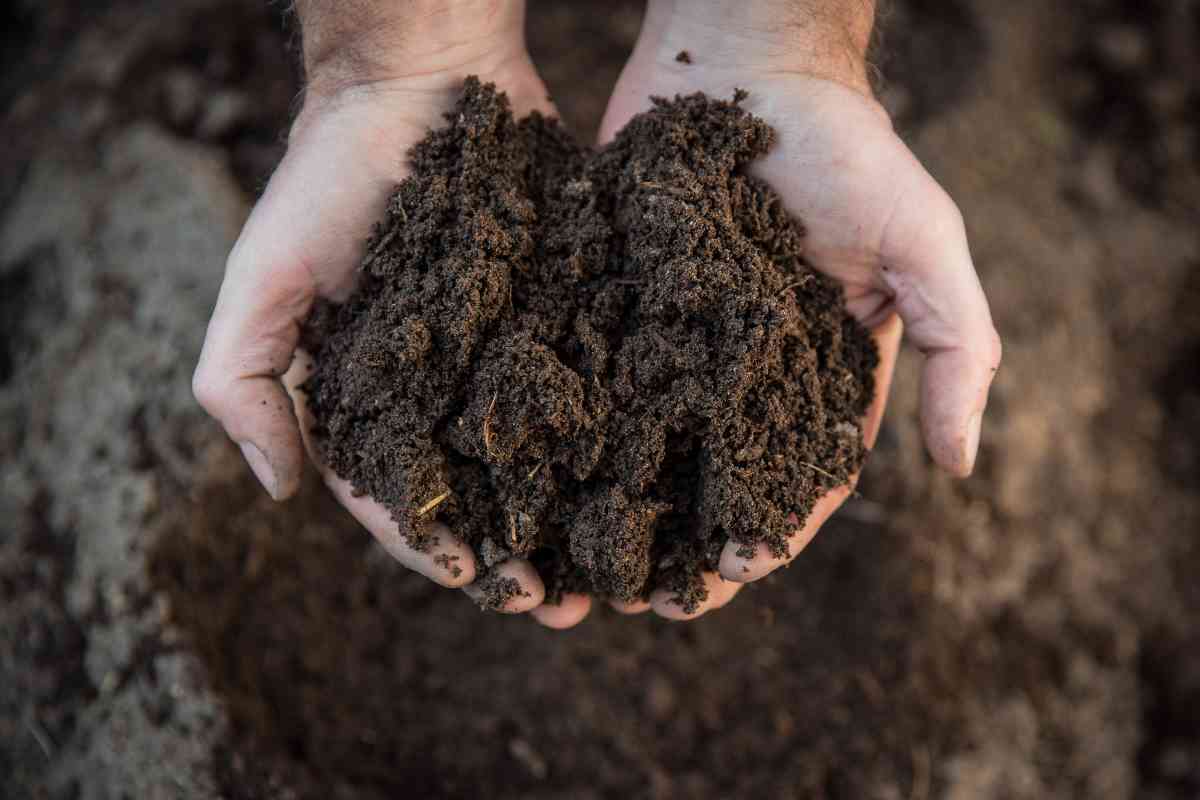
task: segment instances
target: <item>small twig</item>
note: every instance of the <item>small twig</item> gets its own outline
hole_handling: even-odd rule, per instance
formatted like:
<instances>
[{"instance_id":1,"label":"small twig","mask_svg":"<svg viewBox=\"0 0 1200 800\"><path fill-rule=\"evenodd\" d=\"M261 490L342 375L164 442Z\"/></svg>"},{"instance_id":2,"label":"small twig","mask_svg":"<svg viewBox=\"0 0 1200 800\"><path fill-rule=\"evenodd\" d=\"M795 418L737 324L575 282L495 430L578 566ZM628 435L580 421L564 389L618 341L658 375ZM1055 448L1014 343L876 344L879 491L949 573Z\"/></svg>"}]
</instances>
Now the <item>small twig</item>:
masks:
<instances>
[{"instance_id":1,"label":"small twig","mask_svg":"<svg viewBox=\"0 0 1200 800\"><path fill-rule=\"evenodd\" d=\"M447 491L429 501L417 511L417 516L421 516L435 508L447 499L451 495L451 490L447 490Z\"/></svg>"},{"instance_id":2,"label":"small twig","mask_svg":"<svg viewBox=\"0 0 1200 800\"><path fill-rule=\"evenodd\" d=\"M802 466L809 468L835 481L839 480L836 476L812 464L802 461L798 463Z\"/></svg>"},{"instance_id":3,"label":"small twig","mask_svg":"<svg viewBox=\"0 0 1200 800\"><path fill-rule=\"evenodd\" d=\"M804 280L800 280L789 284L784 287L780 290L779 294L802 285L808 281Z\"/></svg>"},{"instance_id":4,"label":"small twig","mask_svg":"<svg viewBox=\"0 0 1200 800\"><path fill-rule=\"evenodd\" d=\"M532 480L541 469L544 465L545 462L541 462L531 470L527 476L527 480Z\"/></svg>"},{"instance_id":5,"label":"small twig","mask_svg":"<svg viewBox=\"0 0 1200 800\"><path fill-rule=\"evenodd\" d=\"M364 267L368 266L380 255L383 250L395 237L398 233L399 228L393 228L386 233L379 241L368 255L364 258L362 266Z\"/></svg>"},{"instance_id":6,"label":"small twig","mask_svg":"<svg viewBox=\"0 0 1200 800\"><path fill-rule=\"evenodd\" d=\"M648 189L652 191L657 191L678 196L685 196L689 193L685 188L664 185L656 182L644 181L638 185L642 188Z\"/></svg>"},{"instance_id":7,"label":"small twig","mask_svg":"<svg viewBox=\"0 0 1200 800\"><path fill-rule=\"evenodd\" d=\"M49 762L53 760L53 749L50 743L49 737L45 732L36 718L26 720L26 725L35 740Z\"/></svg>"},{"instance_id":8,"label":"small twig","mask_svg":"<svg viewBox=\"0 0 1200 800\"><path fill-rule=\"evenodd\" d=\"M485 415L482 426L482 434L485 450L489 455L493 454L491 445L492 437L490 423L498 398L498 390L494 394L488 409Z\"/></svg>"}]
</instances>

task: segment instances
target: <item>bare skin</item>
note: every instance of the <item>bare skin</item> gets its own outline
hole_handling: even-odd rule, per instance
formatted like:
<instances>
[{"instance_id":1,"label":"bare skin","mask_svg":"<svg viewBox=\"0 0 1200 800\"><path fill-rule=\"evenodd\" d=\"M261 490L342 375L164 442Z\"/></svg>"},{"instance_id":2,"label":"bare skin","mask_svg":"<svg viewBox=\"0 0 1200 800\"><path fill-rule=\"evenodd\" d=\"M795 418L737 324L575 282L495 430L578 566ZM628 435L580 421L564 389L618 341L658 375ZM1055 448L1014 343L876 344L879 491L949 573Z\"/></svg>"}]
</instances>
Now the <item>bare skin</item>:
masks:
<instances>
[{"instance_id":1,"label":"bare skin","mask_svg":"<svg viewBox=\"0 0 1200 800\"><path fill-rule=\"evenodd\" d=\"M744 106L777 129L777 145L753 170L775 188L792 213L805 220L812 265L844 283L851 312L874 331L881 353L877 398L863 425L869 447L879 430L902 330L926 356L922 377L922 429L933 460L952 474L966 476L973 469L988 389L1000 359L1000 343L972 263L960 212L899 139L867 84L865 54L875 11L871 0L650 0L641 36L609 102L599 138L604 143L654 96L699 91L726 98L738 87L750 92ZM466 75L477 74L508 92L517 114L553 111L524 47L521 0L420 0L416 2L306 0L297 5L304 28L309 89L282 162L233 249L193 386L198 399L241 447L256 475L273 498L284 499L297 491L303 462L306 406L296 386L303 378L307 355L297 352L298 326L316 297L344 298L352 288L365 233L382 212L389 191L406 174L401 155L442 118ZM613 605L621 613L655 612L668 619L690 619L727 604L745 582L759 579L798 555L853 489L851 485L830 492L798 526L785 559L775 559L764 549L748 560L727 546L718 572L705 575L710 598L690 615L667 593L655 593L648 602ZM417 553L405 544L388 512L368 498L353 498L344 482L317 464L336 497L398 560L436 582L472 593L476 566L470 548L444 529L436 553ZM592 598L570 594L558 605L544 604L544 587L530 564L514 560L501 568L521 582L524 595L511 599L504 612L529 612L547 628L569 628L588 616ZM674 60L683 48L692 54L691 65Z\"/></svg>"},{"instance_id":2,"label":"bare skin","mask_svg":"<svg viewBox=\"0 0 1200 800\"><path fill-rule=\"evenodd\" d=\"M554 111L523 46L523 4L454 0L405 4L410 16L399 18L396 3L334 3L309 1L298 6L305 29L307 88L304 105L291 130L286 155L249 218L227 261L226 274L192 385L198 399L242 449L252 469L272 497L282 501L298 490L307 443L306 404L296 386L302 378L307 356L297 350L299 327L317 297L343 299L351 292L366 233L385 208L387 198L407 172L404 155L452 107L465 76L476 73L508 93L517 114ZM443 586L471 589L477 570L472 550L443 528L434 551L422 554L407 545L386 508L360 496L313 458L336 499L399 561ZM545 588L531 564L514 560L500 570L521 581L523 591L500 610L516 614L541 606ZM356 18L366 27L346 28L345 23ZM411 23L399 37L398 21Z\"/></svg>"},{"instance_id":3,"label":"bare skin","mask_svg":"<svg viewBox=\"0 0 1200 800\"><path fill-rule=\"evenodd\" d=\"M1001 356L1000 342L970 257L962 216L953 202L895 134L887 114L871 95L864 54L870 37L873 3L855 0L804 3L764 0L736 3L651 0L638 43L616 86L601 127L600 142L608 141L633 115L647 108L647 97L699 91L726 98L739 88L750 93L743 106L776 128L777 144L751 170L776 190L791 212L805 221L809 261L844 285L850 312L874 331L882 359L876 375L879 394L864 423L865 440L872 447L880 426L902 331L926 356L922 379L922 429L929 452L940 466L956 476L968 476L973 469L987 393ZM717 576L707 576L711 598L692 615L684 615L675 599L661 594L651 598L651 610L674 619L691 618L723 605L742 583L758 580L796 557L852 492L852 485L830 491L795 531L786 558L774 559L763 545L752 559L740 557L733 542L724 549ZM674 56L688 48L692 63L680 63Z\"/></svg>"}]
</instances>

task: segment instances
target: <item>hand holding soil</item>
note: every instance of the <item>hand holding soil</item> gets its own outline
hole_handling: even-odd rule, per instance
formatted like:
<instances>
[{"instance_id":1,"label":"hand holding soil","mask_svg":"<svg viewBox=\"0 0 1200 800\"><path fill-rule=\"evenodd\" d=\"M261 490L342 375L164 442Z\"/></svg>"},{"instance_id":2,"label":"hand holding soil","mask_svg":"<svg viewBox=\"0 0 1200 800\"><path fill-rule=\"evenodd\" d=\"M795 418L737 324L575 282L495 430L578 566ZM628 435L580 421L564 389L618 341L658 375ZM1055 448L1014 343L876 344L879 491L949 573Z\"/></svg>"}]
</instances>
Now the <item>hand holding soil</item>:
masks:
<instances>
[{"instance_id":1,"label":"hand holding soil","mask_svg":"<svg viewBox=\"0 0 1200 800\"><path fill-rule=\"evenodd\" d=\"M282 499L296 490L303 432L326 478L339 500L403 563L447 586L463 586L490 608L534 612L543 624L567 628L587 615L593 590L621 609L687 619L726 603L740 587L793 558L848 495L880 422L903 320L926 354L922 424L934 460L958 475L970 472L998 345L955 206L894 135L884 113L864 92L860 57L843 72L839 55L781 71L758 54L762 43L708 35L675 20L669 4L652 4L637 48L612 98L601 136L606 142L654 97L707 93L671 108L648 131L688 117L711 136L687 168L730 181L715 195L651 159L642 165L635 140L599 167L540 117L522 129L523 151L502 112L449 120L458 130L425 142L426 169L409 188L417 199L442 191L448 220L482 199L496 231L461 231L467 245L428 229L428 215L410 230L403 186L361 261L362 233L381 217L389 192L408 173L402 158L451 107L465 74L477 72L509 93L516 116L549 108L540 82L509 27L476 57L404 78L362 79L336 66L311 75L309 100L293 131L289 151L235 247L196 379L197 397L223 422L272 496ZM659 221L663 259L691 225L691 247L717 247L714 263L761 262L745 275L711 273L683 261L679 284L626 241L639 222L632 214ZM514 196L460 198L435 179L465 170L463 141L482 131L499 141L486 156L511 155L486 167L514 181ZM355 327L378 307L401 308L416 296L451 304L390 315L395 351L380 350L378 327ZM457 279L440 267L424 285L407 269L447 255L473 258ZM755 339L773 335L801 341L816 368L801 379L797 359ZM353 314L323 302L309 327L309 349L325 351L314 371L309 354L297 350L300 323L319 299L341 304L350 297ZM801 422L771 409L834 397L829 415ZM557 202L597 228L543 225L533 216ZM742 239L715 224L720 191L744 204L734 214ZM880 357L858 345L858 324L838 321L839 283L851 317L872 330ZM684 373L730 367L732 379L691 388ZM536 272L562 255L576 273L563 282ZM397 357L408 362L409 387L385 388ZM749 306L707 296L732 277L725 291L757 297ZM299 426L277 380L298 354L285 382L295 395ZM699 199L709 215L693 223L680 211ZM721 98L742 97L746 110L764 117L770 130ZM694 232L706 219L719 229L712 244ZM637 385L645 368L663 370L663 380ZM733 173L765 152L748 170L772 189ZM711 402L730 390L731 418ZM751 223L745 204L759 207L769 223ZM693 335L706 327L718 333L707 345ZM652 385L676 405L644 397ZM478 269L481 256L496 260L498 270ZM320 407L315 419L305 401L311 391ZM831 330L812 314L833 311ZM749 240L759 255L737 255ZM369 286L354 282L360 262Z\"/></svg>"},{"instance_id":2,"label":"hand holding soil","mask_svg":"<svg viewBox=\"0 0 1200 800\"><path fill-rule=\"evenodd\" d=\"M520 112L551 111L545 88L522 49L507 45L520 40L521 14L508 19L487 20L476 51L462 43L463 20L445 20L460 41L455 52L462 64L441 61L427 71L417 70L419 59L405 64L417 76L375 80L363 73L354 80L335 58L318 65L307 48L309 85L303 108L290 133L288 151L250 217L228 259L225 278L194 379L194 391L201 404L223 424L272 498L283 500L298 491L309 427L302 398L294 405L279 380L294 362L303 363L298 325L318 298L344 300L353 289L365 235L383 214L390 194L407 173L405 154L454 103L461 89L461 70L479 71L505 88ZM434 528L437 545L425 551L414 550L401 535L389 512L369 498L357 496L351 487L314 459L337 499L403 564L450 588L470 584L476 573L473 553L444 528ZM504 610L523 611L541 604L543 588L533 569L515 559L502 570L522 586ZM442 53L435 31L425 44L431 52Z\"/></svg>"},{"instance_id":3,"label":"hand holding soil","mask_svg":"<svg viewBox=\"0 0 1200 800\"><path fill-rule=\"evenodd\" d=\"M809 17L803 35L778 20L765 19L762 4L693 6L665 1L650 4L637 45L614 91L602 125L600 142L609 141L632 116L647 108L647 97L702 91L720 98L740 89L748 94L743 106L772 125L778 138L770 153L750 166L750 173L768 183L805 227L805 260L843 285L850 314L874 332L881 359L876 380L878 395L863 426L869 448L878 430L903 325L910 339L927 357L922 378L922 427L928 451L940 466L959 477L972 472L989 385L1000 361L1000 342L972 262L962 218L955 204L895 134L885 110L875 101L867 79L865 55L872 15L868 10L836 18ZM730 581L757 580L795 557L852 491L855 480L823 497L790 541L786 558L775 558L763 546L748 560L729 547L721 559L721 574ZM776 29L786 40L775 42L762 28Z\"/></svg>"}]
</instances>

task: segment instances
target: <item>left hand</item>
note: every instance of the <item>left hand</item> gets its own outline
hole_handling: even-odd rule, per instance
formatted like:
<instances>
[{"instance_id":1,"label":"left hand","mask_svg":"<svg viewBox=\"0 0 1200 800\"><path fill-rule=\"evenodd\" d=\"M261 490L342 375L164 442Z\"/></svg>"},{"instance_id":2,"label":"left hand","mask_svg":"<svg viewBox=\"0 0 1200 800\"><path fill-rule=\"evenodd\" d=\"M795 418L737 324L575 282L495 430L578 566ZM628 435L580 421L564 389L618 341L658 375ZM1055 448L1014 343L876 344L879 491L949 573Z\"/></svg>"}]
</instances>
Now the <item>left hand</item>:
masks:
<instances>
[{"instance_id":1,"label":"left hand","mask_svg":"<svg viewBox=\"0 0 1200 800\"><path fill-rule=\"evenodd\" d=\"M631 117L649 107L649 97L704 92L715 98L731 98L738 87L750 93L742 106L774 127L778 138L771 152L752 166L751 172L768 183L807 229L806 258L814 268L843 283L850 313L874 332L881 359L876 375L876 398L863 423L865 445L872 448L883 414L903 329L926 356L922 381L921 417L925 442L935 462L954 475L965 476L972 472L988 389L1000 359L1000 342L970 256L962 215L955 204L893 131L890 119L868 88L864 54L872 20L847 20L847 28L837 33L814 15L788 26L772 0L746 0L736 6L711 0L687 3L651 0L639 41L616 86L601 127L600 143L610 140ZM625 614L651 610L670 619L690 619L728 603L745 582L758 580L794 558L853 491L852 483L829 492L797 527L785 558L773 558L764 544L751 559L737 555L738 543L729 542L720 560L720 574L706 573L709 598L691 615L666 591L655 592L648 603L616 605ZM693 63L676 62L676 54L687 49Z\"/></svg>"}]
</instances>

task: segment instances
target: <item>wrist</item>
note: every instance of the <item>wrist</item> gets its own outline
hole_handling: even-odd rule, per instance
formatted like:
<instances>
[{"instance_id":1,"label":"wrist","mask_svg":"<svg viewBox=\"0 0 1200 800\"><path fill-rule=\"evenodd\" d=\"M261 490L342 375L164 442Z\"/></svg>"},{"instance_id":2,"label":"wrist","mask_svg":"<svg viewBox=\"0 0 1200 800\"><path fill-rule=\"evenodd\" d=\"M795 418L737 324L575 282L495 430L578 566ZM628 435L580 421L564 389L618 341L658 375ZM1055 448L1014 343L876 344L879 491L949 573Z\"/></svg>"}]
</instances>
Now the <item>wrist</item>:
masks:
<instances>
[{"instance_id":1,"label":"wrist","mask_svg":"<svg viewBox=\"0 0 1200 800\"><path fill-rule=\"evenodd\" d=\"M641 58L650 58L663 65L670 65L681 50L687 50L698 66L730 73L761 75L802 74L834 81L871 95L866 58L874 22L876 0L741 0L735 4L716 0L649 0L642 34L638 46Z\"/></svg>"},{"instance_id":2,"label":"wrist","mask_svg":"<svg viewBox=\"0 0 1200 800\"><path fill-rule=\"evenodd\" d=\"M524 55L524 0L410 0L401 3L390 0L298 0L296 6L302 32L306 101L329 98L373 84L403 82L415 88L439 90L460 82L465 72L490 73Z\"/></svg>"}]
</instances>

